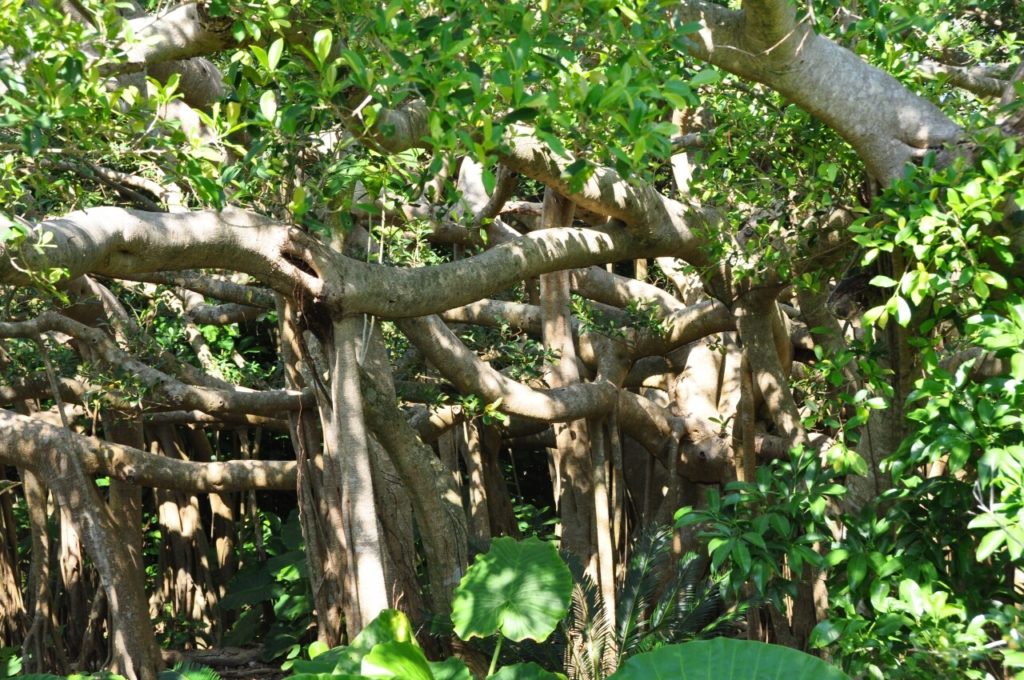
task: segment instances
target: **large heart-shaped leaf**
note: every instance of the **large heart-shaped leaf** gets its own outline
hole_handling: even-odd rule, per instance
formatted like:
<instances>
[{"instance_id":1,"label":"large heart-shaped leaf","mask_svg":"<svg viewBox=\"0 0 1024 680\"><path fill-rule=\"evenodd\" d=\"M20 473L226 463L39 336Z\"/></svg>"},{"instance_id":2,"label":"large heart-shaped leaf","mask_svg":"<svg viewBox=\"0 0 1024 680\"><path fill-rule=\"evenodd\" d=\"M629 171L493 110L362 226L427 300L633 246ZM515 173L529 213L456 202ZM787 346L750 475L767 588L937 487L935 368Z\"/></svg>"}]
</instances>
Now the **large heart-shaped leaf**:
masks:
<instances>
[{"instance_id":1,"label":"large heart-shaped leaf","mask_svg":"<svg viewBox=\"0 0 1024 680\"><path fill-rule=\"evenodd\" d=\"M817 658L791 648L745 640L714 638L716 639L664 646L652 652L636 655L625 662L609 680L705 680L712 677L716 680L849 680L848 676L837 668Z\"/></svg>"},{"instance_id":2,"label":"large heart-shaped leaf","mask_svg":"<svg viewBox=\"0 0 1024 680\"><path fill-rule=\"evenodd\" d=\"M485 637L499 632L510 640L519 641L528 638L542 642L551 633L568 610L572 587L571 574L553 546L534 537L518 542L510 537L494 539L488 552L478 556L456 589L453 604L452 620L456 634L465 641L475 636Z\"/></svg>"}]
</instances>

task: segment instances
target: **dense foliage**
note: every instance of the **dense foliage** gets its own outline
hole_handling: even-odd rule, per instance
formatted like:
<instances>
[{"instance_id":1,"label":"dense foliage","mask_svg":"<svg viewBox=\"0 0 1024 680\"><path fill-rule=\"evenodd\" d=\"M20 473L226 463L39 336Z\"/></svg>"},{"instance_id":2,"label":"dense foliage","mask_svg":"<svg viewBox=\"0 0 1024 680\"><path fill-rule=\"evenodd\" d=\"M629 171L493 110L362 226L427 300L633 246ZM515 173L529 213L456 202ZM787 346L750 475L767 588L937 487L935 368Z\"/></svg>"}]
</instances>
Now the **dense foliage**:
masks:
<instances>
[{"instance_id":1,"label":"dense foliage","mask_svg":"<svg viewBox=\"0 0 1024 680\"><path fill-rule=\"evenodd\" d=\"M0 0L0 621L0 674L101 672L152 680L161 669L160 647L215 668L218 649L280 667L293 678L671 678L728 662L737 674L759 662L788 677L1005 678L1024 669L1024 72L1021 3L653 0L354 2L311 0L183 3ZM186 663L165 674L215 673Z\"/></svg>"}]
</instances>

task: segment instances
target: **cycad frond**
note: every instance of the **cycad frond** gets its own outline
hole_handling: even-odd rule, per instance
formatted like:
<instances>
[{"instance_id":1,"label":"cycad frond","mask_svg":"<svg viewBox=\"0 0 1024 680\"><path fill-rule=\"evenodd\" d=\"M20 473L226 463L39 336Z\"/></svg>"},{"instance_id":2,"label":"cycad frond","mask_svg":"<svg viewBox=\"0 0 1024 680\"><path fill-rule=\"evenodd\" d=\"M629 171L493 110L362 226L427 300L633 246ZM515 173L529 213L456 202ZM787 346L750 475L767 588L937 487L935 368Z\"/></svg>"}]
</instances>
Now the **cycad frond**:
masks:
<instances>
[{"instance_id":1,"label":"cycad frond","mask_svg":"<svg viewBox=\"0 0 1024 680\"><path fill-rule=\"evenodd\" d=\"M638 635L642 635L647 621L646 613L650 599L658 587L659 576L665 564L670 547L671 531L668 527L660 527L652 525L642 531L634 543L631 553L631 557L618 596L617 627L618 637L623 650L629 649L632 640Z\"/></svg>"},{"instance_id":2,"label":"cycad frond","mask_svg":"<svg viewBox=\"0 0 1024 680\"><path fill-rule=\"evenodd\" d=\"M614 672L614 665L617 658L617 648L614 628L606 615L595 586L587 579L574 585L570 610L565 627L566 646L565 659L566 670L571 680L601 680Z\"/></svg>"},{"instance_id":3,"label":"cycad frond","mask_svg":"<svg viewBox=\"0 0 1024 680\"><path fill-rule=\"evenodd\" d=\"M184 660L176 663L171 670L160 673L160 680L221 680L221 676L211 668L188 660Z\"/></svg>"},{"instance_id":4,"label":"cycad frond","mask_svg":"<svg viewBox=\"0 0 1024 680\"><path fill-rule=\"evenodd\" d=\"M613 673L625 658L654 649L662 645L726 633L730 618L723 615L725 605L717 586L709 585L707 573L708 559L691 553L676 562L670 562L672 528L649 527L638 535L631 549L631 556L617 594L616 622L609 621L597 584L584 574L578 560L567 559L576 581L570 611L564 625L566 642L565 655L566 672L572 680L603 680Z\"/></svg>"}]
</instances>

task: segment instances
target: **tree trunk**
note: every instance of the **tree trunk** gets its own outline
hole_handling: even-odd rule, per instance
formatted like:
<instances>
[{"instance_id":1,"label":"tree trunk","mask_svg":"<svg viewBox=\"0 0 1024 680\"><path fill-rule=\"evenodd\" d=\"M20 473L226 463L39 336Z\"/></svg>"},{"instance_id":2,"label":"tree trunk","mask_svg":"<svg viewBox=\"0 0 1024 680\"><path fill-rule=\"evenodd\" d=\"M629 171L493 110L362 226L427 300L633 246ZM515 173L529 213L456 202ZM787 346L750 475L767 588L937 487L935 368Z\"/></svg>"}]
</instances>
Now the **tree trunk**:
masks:
<instances>
[{"instance_id":1,"label":"tree trunk","mask_svg":"<svg viewBox=\"0 0 1024 680\"><path fill-rule=\"evenodd\" d=\"M470 540L484 547L491 538L490 523L490 512L485 481L481 436L477 425L472 422L465 422L460 425L461 431L457 439L466 471L467 509Z\"/></svg>"},{"instance_id":2,"label":"tree trunk","mask_svg":"<svg viewBox=\"0 0 1024 680\"><path fill-rule=\"evenodd\" d=\"M12 506L13 490L0 491L0 646L12 646L21 642L26 634L27 615L21 589L23 584L18 563L18 549L16 529Z\"/></svg>"},{"instance_id":3,"label":"tree trunk","mask_svg":"<svg viewBox=\"0 0 1024 680\"><path fill-rule=\"evenodd\" d=\"M555 423L556 445L550 452L554 461L553 489L561 521L561 544L563 549L579 558L587 571L597 573L594 516L594 474L586 422ZM548 367L545 378L551 389L577 383L580 379L572 330L570 303L570 276L568 270L540 275L540 291L545 349L558 355L557 363ZM545 191L542 221L544 228L571 227L574 211L573 204L550 189Z\"/></svg>"},{"instance_id":4,"label":"tree trunk","mask_svg":"<svg viewBox=\"0 0 1024 680\"><path fill-rule=\"evenodd\" d=\"M317 618L319 640L331 648L343 642L343 614L348 605L344 583L347 566L344 529L340 514L341 501L337 467L324 469L321 432L316 423L316 414L305 411L288 413L290 434L297 461L297 490L300 524L305 545ZM295 304L282 296L276 296L276 304L279 320L280 350L285 371L286 386L293 389L317 385L311 353L302 336Z\"/></svg>"},{"instance_id":5,"label":"tree trunk","mask_svg":"<svg viewBox=\"0 0 1024 680\"><path fill-rule=\"evenodd\" d=\"M367 432L364 420L357 349L364 322L363 317L352 317L333 324L333 346L331 352L330 420L324 422L325 452L329 452L328 464L340 464L344 515L347 525L352 569L355 582L355 621L345 622L351 639L388 606L388 590L384 579L383 552L374 493Z\"/></svg>"}]
</instances>

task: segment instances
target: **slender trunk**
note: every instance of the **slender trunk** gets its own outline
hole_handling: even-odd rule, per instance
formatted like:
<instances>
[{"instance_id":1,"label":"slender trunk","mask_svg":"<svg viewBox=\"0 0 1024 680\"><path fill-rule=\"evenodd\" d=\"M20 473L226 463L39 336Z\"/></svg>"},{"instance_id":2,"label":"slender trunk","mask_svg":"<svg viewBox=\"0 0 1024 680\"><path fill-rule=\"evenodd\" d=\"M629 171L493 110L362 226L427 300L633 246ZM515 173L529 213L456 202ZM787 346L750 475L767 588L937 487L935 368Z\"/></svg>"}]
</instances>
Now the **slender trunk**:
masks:
<instances>
[{"instance_id":1,"label":"slender trunk","mask_svg":"<svg viewBox=\"0 0 1024 680\"><path fill-rule=\"evenodd\" d=\"M756 417L754 403L753 386L749 360L747 356L747 352L743 349L740 372L739 396L733 428L734 467L737 480L744 482L753 482L756 474L755 443L756 429L755 431Z\"/></svg>"},{"instance_id":2,"label":"slender trunk","mask_svg":"<svg viewBox=\"0 0 1024 680\"><path fill-rule=\"evenodd\" d=\"M347 624L351 636L355 635L389 605L384 574L382 546L373 489L372 470L363 411L358 358L359 339L363 331L364 318L354 317L334 322L331 375L332 422L325 426L325 449L330 450L334 458L331 464L340 464L343 487L344 516L349 528L348 536L352 559L351 565L355 581L356 620Z\"/></svg>"},{"instance_id":3,"label":"slender trunk","mask_svg":"<svg viewBox=\"0 0 1024 680\"><path fill-rule=\"evenodd\" d=\"M806 436L795 401L789 386L790 345L781 318L782 313L775 301L775 292L769 288L749 292L740 297L734 310L738 332L744 347L744 356L749 362L752 386L757 386L778 432L786 439L790 449L806 443ZM798 582L796 597L788 601L785 616L780 612L771 610L774 628L780 642L800 649L804 647L817 621L814 584L817 577L808 567L793 576ZM745 461L741 465L745 477L749 470Z\"/></svg>"},{"instance_id":4,"label":"slender trunk","mask_svg":"<svg viewBox=\"0 0 1024 680\"><path fill-rule=\"evenodd\" d=\"M78 643L82 638L87 622L89 611L89 586L81 543L67 509L62 507L59 512L59 538L58 565L61 587L61 612L59 618L62 624L66 652L71 659L79 654Z\"/></svg>"},{"instance_id":5,"label":"slender trunk","mask_svg":"<svg viewBox=\"0 0 1024 680\"><path fill-rule=\"evenodd\" d=\"M233 494L225 494L209 493L208 498L211 516L211 524L209 534L216 563L209 568L213 587L210 594L218 600L225 595L227 585L237 569L237 562L234 549L237 541L235 526L235 498ZM214 457L214 452L204 430L199 427L188 427L186 433L194 459L203 462L211 462ZM228 622L223 619L224 615L222 611L218 616L220 625L216 629L217 643Z\"/></svg>"},{"instance_id":6,"label":"slender trunk","mask_svg":"<svg viewBox=\"0 0 1024 680\"><path fill-rule=\"evenodd\" d=\"M462 431L459 439L462 458L466 468L468 499L468 512L470 539L484 545L491 539L490 524L490 513L485 482L481 437L477 424L470 422L462 423Z\"/></svg>"},{"instance_id":7,"label":"slender trunk","mask_svg":"<svg viewBox=\"0 0 1024 680\"><path fill-rule=\"evenodd\" d=\"M156 490L155 494L159 504L159 518L165 539L164 547L167 552L164 573L164 595L169 597L172 604L171 614L174 620L181 619L201 623L203 630L211 631L215 630L217 598L207 557L209 551L199 512L199 501L196 496L168 490ZM183 460L188 460L184 443L173 426L162 425L155 429L164 455ZM197 647L205 647L207 642L203 637L193 641Z\"/></svg>"},{"instance_id":8,"label":"slender trunk","mask_svg":"<svg viewBox=\"0 0 1024 680\"><path fill-rule=\"evenodd\" d=\"M384 447L409 494L424 547L432 607L437 614L450 613L453 592L467 565L466 518L451 470L442 464L431 448L420 440L390 396L392 385L380 375L364 374L365 387L364 392L367 421L377 439Z\"/></svg>"},{"instance_id":9,"label":"slender trunk","mask_svg":"<svg viewBox=\"0 0 1024 680\"><path fill-rule=\"evenodd\" d=\"M63 673L67 672L66 664L58 664L57 651L63 649L62 641L55 635L50 566L50 541L47 518L47 490L38 476L29 470L20 470L31 531L31 557L28 579L28 610L31 617L28 631L22 643L23 670L27 673L40 673L51 668Z\"/></svg>"},{"instance_id":10,"label":"slender trunk","mask_svg":"<svg viewBox=\"0 0 1024 680\"><path fill-rule=\"evenodd\" d=\"M518 536L519 532L514 513L512 501L500 464L500 454L502 445L500 431L494 427L478 424L481 438L481 448L483 467L484 485L486 489L490 521L490 531L492 536Z\"/></svg>"},{"instance_id":11,"label":"slender trunk","mask_svg":"<svg viewBox=\"0 0 1024 680\"><path fill-rule=\"evenodd\" d=\"M418 628L429 623L417 574L417 558L415 548L415 534L412 508L409 496L383 446L372 435L368 440L373 471L374 495L377 501L382 531L385 577L389 587L388 597L395 607L407 613L414 624Z\"/></svg>"},{"instance_id":12,"label":"slender trunk","mask_svg":"<svg viewBox=\"0 0 1024 680\"><path fill-rule=\"evenodd\" d=\"M135 572L142 577L145 567L142 554L142 489L137 485L111 478L109 489L109 506L113 517L118 525L121 539L128 551ZM103 621L107 615L107 604L105 592L96 588L83 634L77 667L81 667L90 662L102 665L104 658ZM111 412L102 412L101 416L105 438L110 441L145 450L145 440L141 422L123 419Z\"/></svg>"},{"instance_id":13,"label":"slender trunk","mask_svg":"<svg viewBox=\"0 0 1024 680\"><path fill-rule=\"evenodd\" d=\"M616 622L614 550L609 505L608 464L608 440L603 422L597 420L593 420L588 423L592 439L593 470L594 482L594 501L597 542L597 551L598 580L607 622Z\"/></svg>"},{"instance_id":14,"label":"slender trunk","mask_svg":"<svg viewBox=\"0 0 1024 680\"><path fill-rule=\"evenodd\" d=\"M22 596L22 584L18 561L16 525L14 521L12 505L13 491L0 491L0 646L12 646L23 640L27 630L27 614Z\"/></svg>"},{"instance_id":15,"label":"slender trunk","mask_svg":"<svg viewBox=\"0 0 1024 680\"><path fill-rule=\"evenodd\" d=\"M555 424L556 446L551 450L556 474L553 481L562 526L561 543L564 550L577 556L589 572L595 573L597 569L594 518L594 472L585 420ZM542 275L540 279L540 292L543 323L542 327L545 349L558 355L557 363L549 367L545 378L550 387L555 388L576 383L580 379L572 333L570 306L570 275L566 270ZM545 193L542 221L545 228L571 227L574 204L548 188Z\"/></svg>"},{"instance_id":16,"label":"slender trunk","mask_svg":"<svg viewBox=\"0 0 1024 680\"><path fill-rule=\"evenodd\" d=\"M796 404L789 385L788 369L789 355L780 356L780 350L788 351L790 345L787 337L784 348L780 336L779 321L776 316L782 314L775 302L775 290L761 289L741 296L734 309L738 332L751 368L753 384L759 391L779 434L788 440L790 447L806 443L806 436Z\"/></svg>"}]
</instances>

